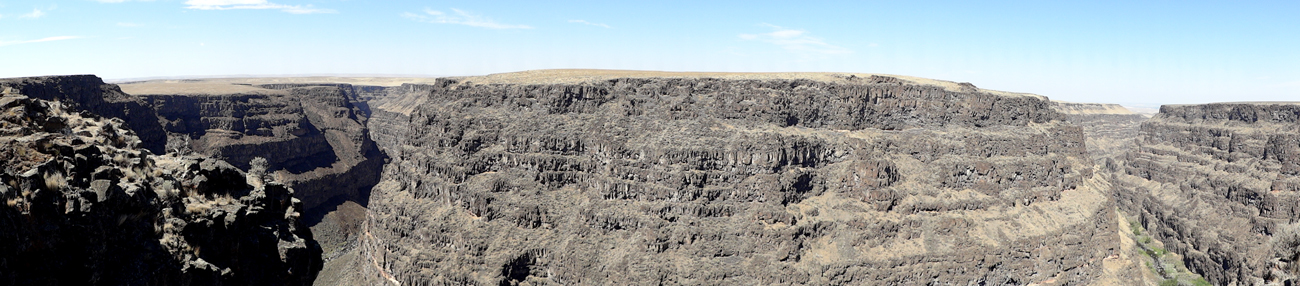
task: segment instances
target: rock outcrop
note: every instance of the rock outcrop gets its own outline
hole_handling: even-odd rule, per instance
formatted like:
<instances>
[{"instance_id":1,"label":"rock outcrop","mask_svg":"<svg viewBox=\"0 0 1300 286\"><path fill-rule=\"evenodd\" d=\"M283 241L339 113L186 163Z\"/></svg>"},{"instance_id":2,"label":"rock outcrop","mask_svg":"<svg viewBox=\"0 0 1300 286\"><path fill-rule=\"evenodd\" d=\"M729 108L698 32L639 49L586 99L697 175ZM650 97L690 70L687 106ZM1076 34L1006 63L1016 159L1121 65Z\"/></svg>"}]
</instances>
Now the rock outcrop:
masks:
<instances>
[{"instance_id":1,"label":"rock outcrop","mask_svg":"<svg viewBox=\"0 0 1300 286\"><path fill-rule=\"evenodd\" d=\"M0 211L0 285L310 285L321 267L320 250L299 218L301 203L292 197L294 191L259 174L249 175L222 161L203 157L156 156L142 147L143 143L123 120L65 108L64 103L26 97L20 92L35 90L75 92L83 82L94 82L80 77L4 80L8 82L40 82L59 86L6 91L0 99L0 197L5 202ZM65 94L56 98L75 98L83 95ZM94 111L96 107L82 103L78 106Z\"/></svg>"},{"instance_id":2,"label":"rock outcrop","mask_svg":"<svg viewBox=\"0 0 1300 286\"><path fill-rule=\"evenodd\" d=\"M1123 157L1121 172L1113 176L1119 206L1131 215L1138 216L1142 224L1171 251L1183 255L1186 266L1216 285L1259 285L1270 283L1293 285L1296 281L1282 281L1296 274L1287 275L1283 269L1295 269L1293 257L1277 257L1270 242L1273 236L1284 232L1281 227L1300 219L1300 103L1221 103L1198 105L1167 105L1162 107L1159 114L1142 124L1136 147Z\"/></svg>"},{"instance_id":3,"label":"rock outcrop","mask_svg":"<svg viewBox=\"0 0 1300 286\"><path fill-rule=\"evenodd\" d=\"M268 172L279 181L293 187L305 206L305 220L313 229L326 252L331 255L337 250L353 247L361 219L347 214L364 214L371 187L377 183L385 158L370 138L365 124L368 113L357 106L358 96L354 87L347 84L273 84L251 85L193 82L168 83L147 82L122 85L124 90L142 98L155 109L170 137L168 145L172 151L192 152L227 160L237 167L247 169L254 158L266 158Z\"/></svg>"},{"instance_id":4,"label":"rock outcrop","mask_svg":"<svg viewBox=\"0 0 1300 286\"><path fill-rule=\"evenodd\" d=\"M165 154L166 135L150 106L138 98L122 92L117 85L104 83L99 77L92 75L73 75L71 76L50 76L0 79L0 90L7 90L12 93L25 95L34 98L61 102L74 110L84 110L100 116L121 119L142 141L142 147L156 154Z\"/></svg>"},{"instance_id":5,"label":"rock outcrop","mask_svg":"<svg viewBox=\"0 0 1300 286\"><path fill-rule=\"evenodd\" d=\"M548 71L440 80L411 112L392 112L372 103L371 129L390 136L375 136L392 160L373 191L360 254L354 259L365 279L410 285L443 284L507 285L566 284L884 284L1086 284L1101 271L1100 263L1118 244L1113 198L1105 181L1093 173L1082 129L1068 123L1045 97L980 90L972 85L875 75L799 74L590 74L567 71Z\"/></svg>"}]
</instances>

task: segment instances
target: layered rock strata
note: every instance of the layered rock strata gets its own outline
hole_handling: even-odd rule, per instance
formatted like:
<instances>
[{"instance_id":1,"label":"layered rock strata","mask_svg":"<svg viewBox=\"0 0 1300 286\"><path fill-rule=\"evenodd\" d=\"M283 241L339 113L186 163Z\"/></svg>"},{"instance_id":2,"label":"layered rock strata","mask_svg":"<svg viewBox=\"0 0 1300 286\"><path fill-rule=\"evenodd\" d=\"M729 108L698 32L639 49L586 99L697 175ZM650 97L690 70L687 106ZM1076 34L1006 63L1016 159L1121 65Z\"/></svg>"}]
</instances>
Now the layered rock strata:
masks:
<instances>
[{"instance_id":1,"label":"layered rock strata","mask_svg":"<svg viewBox=\"0 0 1300 286\"><path fill-rule=\"evenodd\" d=\"M426 84L403 84L399 86L356 86L358 102L357 106L364 106L369 116L366 122L372 138L377 145L386 152L392 152L399 139L405 136L412 111L426 100L433 86ZM378 285L390 283L389 277L382 275L374 261L360 256L357 248L347 247L334 252L328 256L324 271L317 281L317 285ZM365 221L367 210L359 206L342 205L339 211L338 219L330 219L336 216L327 216L324 222L337 221L350 227L359 229ZM356 243L367 236L348 237L350 243Z\"/></svg>"},{"instance_id":2,"label":"layered rock strata","mask_svg":"<svg viewBox=\"0 0 1300 286\"><path fill-rule=\"evenodd\" d=\"M1120 157L1135 146L1133 142L1138 137L1138 128L1142 122L1148 120L1146 116L1133 112L1117 104L1085 103L1077 103L1053 101L1054 109L1066 115L1067 121L1083 128L1088 141L1087 148L1090 157L1100 165L1114 167L1113 159ZM1112 161L1111 165L1106 165L1108 158Z\"/></svg>"},{"instance_id":3,"label":"layered rock strata","mask_svg":"<svg viewBox=\"0 0 1300 286\"><path fill-rule=\"evenodd\" d=\"M192 152L224 159L241 168L248 168L251 160L261 157L266 159L268 172L279 181L292 186L305 206L305 219L313 229L329 257L336 256L335 251L352 247L362 218L352 214L364 214L364 207L368 202L370 189L378 180L385 158L370 138L365 123L368 114L356 105L358 98L354 87L347 84L278 84L248 85L193 82L189 83L139 83L123 85L123 89L142 98L155 109L170 137L169 147L176 151Z\"/></svg>"},{"instance_id":4,"label":"layered rock strata","mask_svg":"<svg viewBox=\"0 0 1300 286\"><path fill-rule=\"evenodd\" d=\"M249 175L220 160L201 157L156 156L142 147L141 141L123 120L67 110L62 103L30 98L9 90L0 99L0 199L5 202L0 211L0 285L310 285L321 267L320 250L299 218L300 202L292 197L293 190L257 174ZM51 82L69 82L55 78L36 79Z\"/></svg>"},{"instance_id":5,"label":"layered rock strata","mask_svg":"<svg viewBox=\"0 0 1300 286\"><path fill-rule=\"evenodd\" d=\"M375 111L371 123L404 120L381 144L393 159L371 196L370 213L358 262L368 279L406 285L445 284L897 284L1073 284L1090 282L1117 242L1113 201L1103 180L1094 176L1081 129L1066 122L1044 97L980 90L971 85L872 75L801 74L617 75L581 75L560 71L439 80L411 113Z\"/></svg>"},{"instance_id":6,"label":"layered rock strata","mask_svg":"<svg viewBox=\"0 0 1300 286\"><path fill-rule=\"evenodd\" d=\"M424 84L404 84L397 87L388 87L379 92L370 94L367 101L372 116L367 124L371 131L371 138L384 150L396 150L398 140L406 136L405 132L409 129L406 125L410 120L410 114L427 100L429 93L434 89L434 85Z\"/></svg>"},{"instance_id":7,"label":"layered rock strata","mask_svg":"<svg viewBox=\"0 0 1300 286\"><path fill-rule=\"evenodd\" d=\"M1259 285L1269 283L1288 284L1280 271L1296 261L1273 256L1270 242L1283 225L1296 222L1300 215L1300 103L1220 103L1199 105L1165 105L1155 117L1142 124L1136 148L1125 155L1121 172L1112 179L1117 187L1118 204L1129 214L1138 216L1142 224L1171 251L1182 254L1187 268L1197 272L1216 285Z\"/></svg>"}]
</instances>

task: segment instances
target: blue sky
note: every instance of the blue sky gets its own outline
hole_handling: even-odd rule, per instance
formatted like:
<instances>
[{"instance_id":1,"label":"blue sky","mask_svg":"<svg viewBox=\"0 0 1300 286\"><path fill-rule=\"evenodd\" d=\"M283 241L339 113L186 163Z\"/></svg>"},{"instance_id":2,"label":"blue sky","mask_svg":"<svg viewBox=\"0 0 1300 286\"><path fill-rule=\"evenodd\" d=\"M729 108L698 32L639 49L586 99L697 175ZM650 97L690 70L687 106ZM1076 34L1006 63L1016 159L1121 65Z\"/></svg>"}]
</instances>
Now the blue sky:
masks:
<instances>
[{"instance_id":1,"label":"blue sky","mask_svg":"<svg viewBox=\"0 0 1300 286\"><path fill-rule=\"evenodd\" d=\"M974 83L981 88L1036 93L1066 101L1133 103L1192 103L1229 101L1300 100L1300 2L1067 1L827 1L680 1L600 1L549 3L534 1L207 0L0 1L0 77L92 73L108 79L228 75L469 75L551 68L588 68L687 71L812 71L888 73Z\"/></svg>"}]
</instances>

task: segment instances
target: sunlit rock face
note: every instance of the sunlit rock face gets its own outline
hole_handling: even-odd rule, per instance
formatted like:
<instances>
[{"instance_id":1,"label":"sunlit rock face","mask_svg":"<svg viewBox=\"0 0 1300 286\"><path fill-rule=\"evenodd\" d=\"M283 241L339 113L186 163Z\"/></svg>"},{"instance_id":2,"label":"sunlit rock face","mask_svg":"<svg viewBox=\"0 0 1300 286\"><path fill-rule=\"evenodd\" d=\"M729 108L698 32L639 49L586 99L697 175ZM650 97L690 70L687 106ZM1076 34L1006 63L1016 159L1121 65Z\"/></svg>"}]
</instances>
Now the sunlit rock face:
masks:
<instances>
[{"instance_id":1,"label":"sunlit rock face","mask_svg":"<svg viewBox=\"0 0 1300 286\"><path fill-rule=\"evenodd\" d=\"M1144 115L1135 113L1117 104L1083 103L1076 103L1053 101L1053 109L1065 114L1066 120L1082 128L1087 138L1087 149L1089 156L1098 164L1107 170L1115 169L1114 160L1122 156L1134 146L1140 124L1149 118Z\"/></svg>"},{"instance_id":2,"label":"sunlit rock face","mask_svg":"<svg viewBox=\"0 0 1300 286\"><path fill-rule=\"evenodd\" d=\"M1169 250L1183 255L1186 266L1216 285L1257 285L1272 283L1292 285L1282 281L1295 276L1281 272L1295 262L1292 256L1281 260L1273 252L1271 240L1284 226L1300 217L1300 103L1220 103L1199 105L1166 105L1152 118L1141 125L1136 147L1124 156L1119 173L1113 178L1119 205L1128 213L1139 216L1141 221Z\"/></svg>"},{"instance_id":3,"label":"sunlit rock face","mask_svg":"<svg viewBox=\"0 0 1300 286\"><path fill-rule=\"evenodd\" d=\"M131 129L141 141L141 147L157 154L165 154L166 134L148 104L137 97L124 93L117 85L104 83L102 79L93 75L73 75L69 76L49 76L0 79L0 89L6 89L15 94L21 94L33 98L60 102L73 110L84 111L107 118L116 118L124 121L127 128Z\"/></svg>"},{"instance_id":4,"label":"sunlit rock face","mask_svg":"<svg viewBox=\"0 0 1300 286\"><path fill-rule=\"evenodd\" d=\"M972 84L932 83L890 76L818 74L658 77L621 75L580 80L542 73L505 80L490 77L441 80L417 98L404 100L418 104L405 111L372 103L372 128L392 161L373 191L358 264L369 279L403 284L954 284L1086 283L1099 274L1101 262L1117 244L1114 201L1102 177L1094 176L1081 130L1042 97L976 89ZM392 128L373 128L376 121Z\"/></svg>"}]
</instances>

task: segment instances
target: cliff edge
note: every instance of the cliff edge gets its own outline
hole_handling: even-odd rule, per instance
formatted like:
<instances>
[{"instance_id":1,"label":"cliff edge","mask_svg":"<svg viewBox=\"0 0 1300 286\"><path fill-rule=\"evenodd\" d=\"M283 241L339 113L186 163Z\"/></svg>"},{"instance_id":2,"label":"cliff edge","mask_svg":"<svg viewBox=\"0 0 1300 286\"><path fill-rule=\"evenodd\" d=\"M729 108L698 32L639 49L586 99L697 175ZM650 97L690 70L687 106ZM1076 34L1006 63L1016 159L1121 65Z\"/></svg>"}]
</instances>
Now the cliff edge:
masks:
<instances>
[{"instance_id":1,"label":"cliff edge","mask_svg":"<svg viewBox=\"0 0 1300 286\"><path fill-rule=\"evenodd\" d=\"M0 285L310 285L321 267L320 250L298 217L302 206L292 195L294 191L257 174L249 175L220 160L201 157L156 156L142 147L143 143L123 120L70 109L62 103L29 97L9 88L0 98L0 160L3 164L0 180L0 242ZM58 78L22 79L59 84L69 82ZM53 86L43 90L61 90Z\"/></svg>"}]
</instances>

